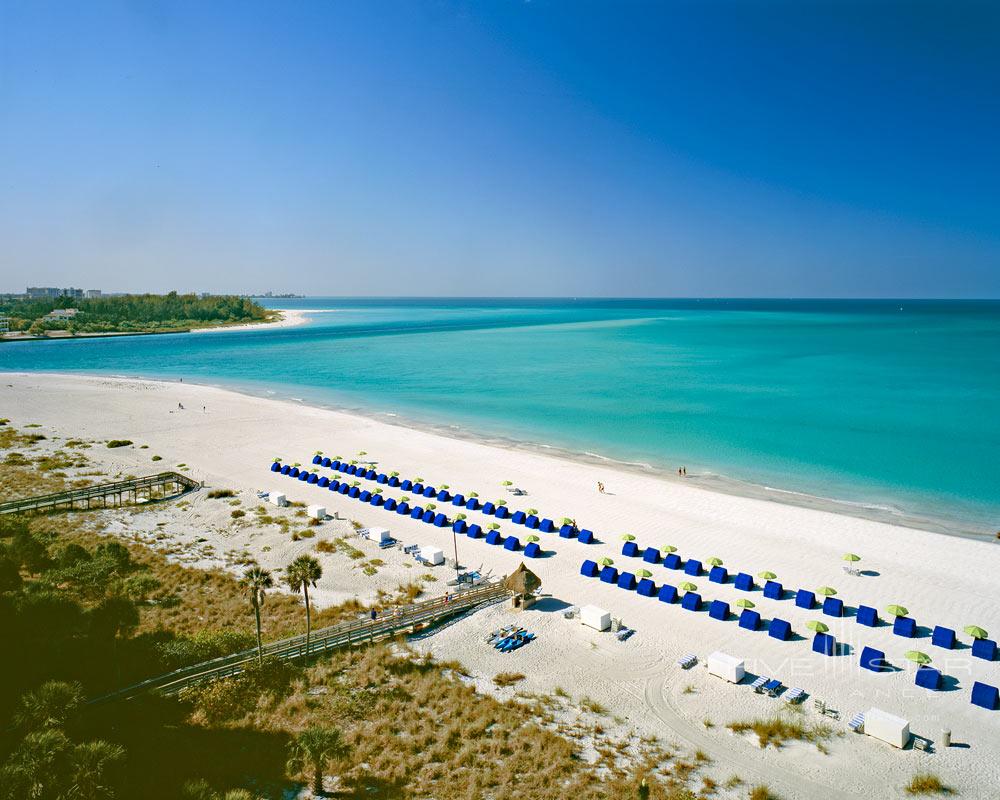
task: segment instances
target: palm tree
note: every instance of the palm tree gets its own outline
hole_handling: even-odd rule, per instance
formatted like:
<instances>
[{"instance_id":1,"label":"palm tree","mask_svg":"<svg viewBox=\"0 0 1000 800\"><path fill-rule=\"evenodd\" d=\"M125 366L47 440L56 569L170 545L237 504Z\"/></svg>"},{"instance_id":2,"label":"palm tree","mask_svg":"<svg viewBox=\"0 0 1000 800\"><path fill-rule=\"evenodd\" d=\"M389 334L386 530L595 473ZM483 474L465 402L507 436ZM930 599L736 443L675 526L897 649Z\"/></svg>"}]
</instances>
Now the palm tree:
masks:
<instances>
[{"instance_id":1,"label":"palm tree","mask_svg":"<svg viewBox=\"0 0 1000 800\"><path fill-rule=\"evenodd\" d=\"M124 747L101 740L96 740L79 744L74 748L71 759L71 777L69 789L64 796L76 800L99 800L114 796L111 773L115 765L123 760L125 753Z\"/></svg>"},{"instance_id":2,"label":"palm tree","mask_svg":"<svg viewBox=\"0 0 1000 800\"><path fill-rule=\"evenodd\" d=\"M306 645L305 652L307 658L310 650L311 622L311 609L308 589L311 584L315 588L318 581L322 576L322 567L316 558L307 554L303 554L292 561L286 569L285 582L293 592L301 591L304 596L306 615Z\"/></svg>"},{"instance_id":3,"label":"palm tree","mask_svg":"<svg viewBox=\"0 0 1000 800\"><path fill-rule=\"evenodd\" d=\"M267 590L273 587L273 580L271 572L258 566L252 566L246 570L239 584L244 592L248 596L255 615L257 644L258 648L258 662L262 665L263 653L261 631L261 610Z\"/></svg>"},{"instance_id":4,"label":"palm tree","mask_svg":"<svg viewBox=\"0 0 1000 800\"><path fill-rule=\"evenodd\" d=\"M323 795L323 773L329 762L344 759L351 749L343 739L342 733L339 728L314 726L299 733L290 743L288 766L292 771L305 771L311 769L313 773L313 794Z\"/></svg>"},{"instance_id":5,"label":"palm tree","mask_svg":"<svg viewBox=\"0 0 1000 800\"><path fill-rule=\"evenodd\" d=\"M63 726L83 702L84 697L81 684L56 681L48 681L37 688L24 694L21 699L21 707L14 718L18 725L31 730L35 730L59 727Z\"/></svg>"}]
</instances>

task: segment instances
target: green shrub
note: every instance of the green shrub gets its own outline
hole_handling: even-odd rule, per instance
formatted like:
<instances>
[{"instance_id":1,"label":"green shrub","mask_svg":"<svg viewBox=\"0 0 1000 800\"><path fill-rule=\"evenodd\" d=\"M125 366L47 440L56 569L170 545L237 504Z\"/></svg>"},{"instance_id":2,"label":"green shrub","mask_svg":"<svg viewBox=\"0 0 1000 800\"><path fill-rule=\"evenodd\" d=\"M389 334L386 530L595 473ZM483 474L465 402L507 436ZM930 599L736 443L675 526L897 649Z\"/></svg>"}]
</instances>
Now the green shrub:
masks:
<instances>
[{"instance_id":1,"label":"green shrub","mask_svg":"<svg viewBox=\"0 0 1000 800\"><path fill-rule=\"evenodd\" d=\"M132 445L134 443L130 440L124 439L113 439L108 441L107 446L109 448L118 448Z\"/></svg>"}]
</instances>

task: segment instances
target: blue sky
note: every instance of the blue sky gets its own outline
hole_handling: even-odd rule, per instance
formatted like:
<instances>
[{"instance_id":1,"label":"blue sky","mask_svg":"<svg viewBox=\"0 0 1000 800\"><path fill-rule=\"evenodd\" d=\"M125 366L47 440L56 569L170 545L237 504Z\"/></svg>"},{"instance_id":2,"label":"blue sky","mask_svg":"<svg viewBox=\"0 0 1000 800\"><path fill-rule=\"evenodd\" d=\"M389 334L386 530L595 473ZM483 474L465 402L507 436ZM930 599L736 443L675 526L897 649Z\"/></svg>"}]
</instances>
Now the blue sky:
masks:
<instances>
[{"instance_id":1,"label":"blue sky","mask_svg":"<svg viewBox=\"0 0 1000 800\"><path fill-rule=\"evenodd\" d=\"M986 3L694 2L690 3L498 2L60 2L0 0L0 290L21 290L26 283L128 290L273 291L355 295L870 296L1000 297L1000 11Z\"/></svg>"}]
</instances>

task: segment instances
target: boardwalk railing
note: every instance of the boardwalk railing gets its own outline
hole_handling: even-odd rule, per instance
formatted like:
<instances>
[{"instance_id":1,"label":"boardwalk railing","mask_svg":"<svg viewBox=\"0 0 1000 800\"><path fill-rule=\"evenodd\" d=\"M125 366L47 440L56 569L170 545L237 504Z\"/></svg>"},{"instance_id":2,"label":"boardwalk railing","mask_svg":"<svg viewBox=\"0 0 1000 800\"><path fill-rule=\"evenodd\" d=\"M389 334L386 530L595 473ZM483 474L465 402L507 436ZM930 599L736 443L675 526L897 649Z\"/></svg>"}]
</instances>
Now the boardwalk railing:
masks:
<instances>
[{"instance_id":1,"label":"boardwalk railing","mask_svg":"<svg viewBox=\"0 0 1000 800\"><path fill-rule=\"evenodd\" d=\"M169 471L150 476L111 483L107 483L55 493L0 503L0 514L9 513L27 513L65 508L70 511L82 503L87 508L91 508L93 502L100 500L102 507L106 507L110 498L114 504L121 505L129 495L134 503L142 495L151 498L155 496L163 497L179 494L200 487L200 483L180 473Z\"/></svg>"},{"instance_id":2,"label":"boardwalk railing","mask_svg":"<svg viewBox=\"0 0 1000 800\"><path fill-rule=\"evenodd\" d=\"M324 654L343 647L390 638L404 632L432 625L452 616L501 601L510 596L510 592L500 581L411 605L373 620L363 619L346 622L312 632L307 655L304 634L273 642L263 647L264 656L284 660L291 660L308 655ZM258 659L257 648L251 649L186 667L147 680L93 700L93 704L133 698L146 693L175 694L199 683L237 675Z\"/></svg>"}]
</instances>

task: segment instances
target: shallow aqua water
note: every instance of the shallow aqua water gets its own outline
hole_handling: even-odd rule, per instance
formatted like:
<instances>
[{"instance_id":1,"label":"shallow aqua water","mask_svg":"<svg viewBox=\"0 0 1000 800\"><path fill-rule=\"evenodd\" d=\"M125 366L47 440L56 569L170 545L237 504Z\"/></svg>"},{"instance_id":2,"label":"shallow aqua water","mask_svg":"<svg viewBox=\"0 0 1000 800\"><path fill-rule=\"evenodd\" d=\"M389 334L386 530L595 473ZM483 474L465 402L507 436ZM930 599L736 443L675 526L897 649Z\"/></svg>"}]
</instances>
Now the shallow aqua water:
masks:
<instances>
[{"instance_id":1,"label":"shallow aqua water","mask_svg":"<svg viewBox=\"0 0 1000 800\"><path fill-rule=\"evenodd\" d=\"M393 412L414 419L671 468L684 463L690 472L709 471L743 481L853 502L884 505L985 530L1000 529L1000 483L995 465L1000 446L1000 302L827 301L682 301L340 300L275 301L278 305L333 309L303 327L246 332L5 344L0 349L0 369L83 372L184 378L353 408Z\"/></svg>"}]
</instances>

